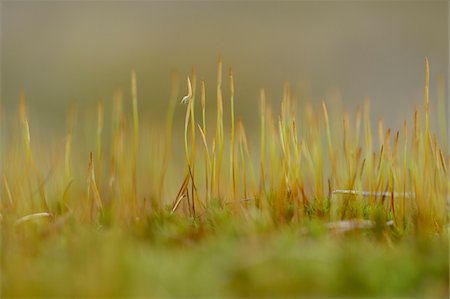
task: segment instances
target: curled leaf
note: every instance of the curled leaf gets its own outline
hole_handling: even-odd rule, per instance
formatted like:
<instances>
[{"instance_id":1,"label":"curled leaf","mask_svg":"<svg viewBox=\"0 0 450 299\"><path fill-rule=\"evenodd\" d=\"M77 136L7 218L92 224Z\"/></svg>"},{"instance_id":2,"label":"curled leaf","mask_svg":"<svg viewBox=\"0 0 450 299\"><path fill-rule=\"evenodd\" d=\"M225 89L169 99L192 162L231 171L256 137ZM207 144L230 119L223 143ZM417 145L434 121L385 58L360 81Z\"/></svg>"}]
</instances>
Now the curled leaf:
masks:
<instances>
[{"instance_id":1,"label":"curled leaf","mask_svg":"<svg viewBox=\"0 0 450 299\"><path fill-rule=\"evenodd\" d=\"M188 95L184 96L181 101L182 104L186 104L189 103L192 97L192 95L193 95L191 82L189 76L187 77L188 91Z\"/></svg>"}]
</instances>

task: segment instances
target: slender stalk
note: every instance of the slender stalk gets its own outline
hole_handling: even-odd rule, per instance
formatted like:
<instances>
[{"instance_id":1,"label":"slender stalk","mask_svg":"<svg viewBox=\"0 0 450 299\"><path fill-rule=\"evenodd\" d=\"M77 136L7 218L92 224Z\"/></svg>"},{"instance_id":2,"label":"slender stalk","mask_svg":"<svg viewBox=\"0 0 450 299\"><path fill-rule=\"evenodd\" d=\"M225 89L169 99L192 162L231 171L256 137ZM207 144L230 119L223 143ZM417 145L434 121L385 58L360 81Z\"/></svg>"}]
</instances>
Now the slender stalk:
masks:
<instances>
[{"instance_id":1,"label":"slender stalk","mask_svg":"<svg viewBox=\"0 0 450 299\"><path fill-rule=\"evenodd\" d=\"M132 185L134 196L134 202L136 205L137 195L137 161L139 142L139 121L138 108L137 89L137 85L136 74L135 70L132 70L131 77L131 91L132 99L133 121L133 128L134 136L133 143L132 166Z\"/></svg>"},{"instance_id":2,"label":"slender stalk","mask_svg":"<svg viewBox=\"0 0 450 299\"><path fill-rule=\"evenodd\" d=\"M209 172L208 170L211 166L206 136L206 99L205 82L203 79L201 82L201 95L202 117L202 127L198 126L201 133L205 148L204 152L205 170L205 181L206 195L207 193L206 199L207 203L209 203L211 199L211 194L209 186Z\"/></svg>"},{"instance_id":3,"label":"slender stalk","mask_svg":"<svg viewBox=\"0 0 450 299\"><path fill-rule=\"evenodd\" d=\"M161 168L161 174L159 184L158 194L158 198L157 203L159 208L162 206L164 194L164 185L168 167L169 159L171 154L172 140L172 133L173 123L176 105L176 101L178 97L179 89L178 78L175 72L172 76L172 83L171 94L169 98L169 103L166 120L165 144L164 149L163 160Z\"/></svg>"},{"instance_id":4,"label":"slender stalk","mask_svg":"<svg viewBox=\"0 0 450 299\"><path fill-rule=\"evenodd\" d=\"M195 206L195 201L198 197L195 190L195 162L196 150L195 117L195 112L194 108L196 92L196 75L194 67L192 70L192 97L190 103L191 127L191 160L190 158L191 163L190 167L191 171L192 179L191 189L192 205L193 216L195 217L196 213Z\"/></svg>"},{"instance_id":5,"label":"slender stalk","mask_svg":"<svg viewBox=\"0 0 450 299\"><path fill-rule=\"evenodd\" d=\"M223 113L222 90L222 60L220 57L218 62L217 85L217 91L216 89L217 97L217 114L216 137L215 136L216 143L216 152L217 156L215 159L215 165L217 173L216 177L217 183L217 195L220 200L221 196L221 191L220 187L221 181L221 170L223 150Z\"/></svg>"},{"instance_id":6,"label":"slender stalk","mask_svg":"<svg viewBox=\"0 0 450 299\"><path fill-rule=\"evenodd\" d=\"M236 186L235 165L235 129L234 108L234 79L233 74L231 69L229 70L230 88L230 104L231 124L231 142L230 146L231 160L231 176L232 184L233 196L233 200L237 199L236 198Z\"/></svg>"},{"instance_id":7,"label":"slender stalk","mask_svg":"<svg viewBox=\"0 0 450 299\"><path fill-rule=\"evenodd\" d=\"M266 101L265 91L262 89L260 92L260 134L261 138L260 149L260 198L265 192L265 173L264 169L265 159L265 134L266 122L265 117L266 113L266 109L265 105Z\"/></svg>"},{"instance_id":8,"label":"slender stalk","mask_svg":"<svg viewBox=\"0 0 450 299\"><path fill-rule=\"evenodd\" d=\"M103 102L104 101L100 100L97 105L97 122L96 143L96 160L98 170L97 173L97 178L96 178L98 182L101 182L101 176L102 154L102 137L104 118L104 113Z\"/></svg>"},{"instance_id":9,"label":"slender stalk","mask_svg":"<svg viewBox=\"0 0 450 299\"><path fill-rule=\"evenodd\" d=\"M424 95L424 99L425 119L425 163L428 161L426 161L428 154L428 148L429 146L427 137L429 134L429 64L428 59L429 58L425 57L425 74Z\"/></svg>"},{"instance_id":10,"label":"slender stalk","mask_svg":"<svg viewBox=\"0 0 450 299\"><path fill-rule=\"evenodd\" d=\"M73 134L76 116L76 110L74 106L72 106L69 110L67 118L68 119L67 124L67 128L68 126L65 145L64 159L65 175L66 181L70 181L72 177L71 155L72 151L72 144Z\"/></svg>"}]
</instances>

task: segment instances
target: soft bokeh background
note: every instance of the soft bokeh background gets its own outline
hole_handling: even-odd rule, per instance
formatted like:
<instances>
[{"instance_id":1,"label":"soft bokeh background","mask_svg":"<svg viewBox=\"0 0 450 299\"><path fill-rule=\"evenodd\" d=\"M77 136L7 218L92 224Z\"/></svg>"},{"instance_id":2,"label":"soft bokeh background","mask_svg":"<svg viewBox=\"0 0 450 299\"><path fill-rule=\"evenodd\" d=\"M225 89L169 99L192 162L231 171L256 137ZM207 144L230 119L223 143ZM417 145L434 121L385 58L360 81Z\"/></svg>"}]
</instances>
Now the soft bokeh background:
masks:
<instances>
[{"instance_id":1,"label":"soft bokeh background","mask_svg":"<svg viewBox=\"0 0 450 299\"><path fill-rule=\"evenodd\" d=\"M80 107L92 107L99 98L110 101L115 90L122 88L128 98L130 70L135 68L138 74L139 96L143 118L158 121L164 117L169 94L171 73L176 70L182 80L181 93L185 91L184 80L192 66L196 66L199 77L206 79L209 99L213 101L217 56L222 55L226 70L231 65L235 73L237 93L237 115L242 116L248 124L256 123L259 88L266 87L271 102L276 103L281 97L283 82L290 81L298 98L311 98L316 101L332 96L341 98L349 109L362 101L367 96L372 99L373 119L384 117L388 126L397 127L410 116L415 104L423 101L424 57L428 55L431 65L431 97L435 101L437 80L440 75L447 83L448 73L448 3L444 1L404 1L264 2L164 2L142 1L122 2L6 1L2 3L1 26L2 32L1 51L1 98L7 114L17 111L19 92L23 88L27 94L32 125L40 124L41 128L64 128L66 112L70 102Z\"/></svg>"}]
</instances>

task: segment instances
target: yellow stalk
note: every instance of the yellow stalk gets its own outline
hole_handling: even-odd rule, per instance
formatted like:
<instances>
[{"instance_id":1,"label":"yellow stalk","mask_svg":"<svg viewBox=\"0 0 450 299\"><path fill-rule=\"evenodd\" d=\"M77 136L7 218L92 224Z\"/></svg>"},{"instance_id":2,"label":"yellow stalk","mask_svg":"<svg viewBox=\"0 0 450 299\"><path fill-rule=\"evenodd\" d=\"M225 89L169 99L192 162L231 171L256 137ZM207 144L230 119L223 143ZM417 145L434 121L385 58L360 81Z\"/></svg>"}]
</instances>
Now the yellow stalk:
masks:
<instances>
[{"instance_id":1,"label":"yellow stalk","mask_svg":"<svg viewBox=\"0 0 450 299\"><path fill-rule=\"evenodd\" d=\"M72 139L74 126L76 115L76 111L74 107L73 106L69 109L68 116L68 120L67 122L68 130L66 138L65 149L64 159L65 173L66 181L70 180L72 176L71 165L71 159Z\"/></svg>"},{"instance_id":2,"label":"yellow stalk","mask_svg":"<svg viewBox=\"0 0 450 299\"><path fill-rule=\"evenodd\" d=\"M201 134L202 140L204 145L205 151L204 150L205 156L205 174L206 184L207 202L211 201L210 200L210 190L208 184L208 170L211 166L210 157L207 143L205 134L201 127L198 124L198 128Z\"/></svg>"},{"instance_id":3,"label":"yellow stalk","mask_svg":"<svg viewBox=\"0 0 450 299\"><path fill-rule=\"evenodd\" d=\"M203 79L201 82L201 97L202 115L202 126L203 132L205 135L206 137L206 93L205 82Z\"/></svg>"},{"instance_id":4,"label":"yellow stalk","mask_svg":"<svg viewBox=\"0 0 450 299\"><path fill-rule=\"evenodd\" d=\"M330 183L335 183L338 178L338 176L336 172L336 163L335 154L333 148L331 135L329 119L327 107L324 101L322 101L322 105L324 116L326 128L327 139L329 151L329 157L331 165L331 176L333 181Z\"/></svg>"},{"instance_id":5,"label":"yellow stalk","mask_svg":"<svg viewBox=\"0 0 450 299\"><path fill-rule=\"evenodd\" d=\"M70 156L71 158L72 139L72 134L70 133L68 133L66 137L65 148L65 156L64 160L65 170L65 174L66 180L70 180L71 176L71 165L70 160L71 162Z\"/></svg>"},{"instance_id":6,"label":"yellow stalk","mask_svg":"<svg viewBox=\"0 0 450 299\"><path fill-rule=\"evenodd\" d=\"M384 123L382 119L379 119L378 124L378 141L380 146L383 145L384 137Z\"/></svg>"},{"instance_id":7,"label":"yellow stalk","mask_svg":"<svg viewBox=\"0 0 450 299\"><path fill-rule=\"evenodd\" d=\"M444 150L448 150L447 128L448 124L449 124L446 116L447 112L445 93L445 86L444 79L445 78L441 77L438 80L437 94L438 102L438 121L439 125L440 139L442 142L444 146Z\"/></svg>"},{"instance_id":8,"label":"yellow stalk","mask_svg":"<svg viewBox=\"0 0 450 299\"><path fill-rule=\"evenodd\" d=\"M133 126L134 138L133 143L132 166L132 179L134 198L134 204L136 204L137 196L137 161L139 142L139 125L138 110L137 89L137 85L136 74L135 70L132 70L131 77L131 91L132 99L133 121Z\"/></svg>"},{"instance_id":9,"label":"yellow stalk","mask_svg":"<svg viewBox=\"0 0 450 299\"><path fill-rule=\"evenodd\" d=\"M179 90L178 82L178 78L175 73L172 76L172 83L171 94L169 100L169 105L167 113L166 122L166 131L165 142L162 166L161 167L161 173L159 185L158 196L158 207L161 207L164 195L164 185L170 156L171 152L172 136L172 132L173 122L176 104L176 101L178 97L178 88Z\"/></svg>"},{"instance_id":10,"label":"yellow stalk","mask_svg":"<svg viewBox=\"0 0 450 299\"><path fill-rule=\"evenodd\" d=\"M384 137L384 141L383 145L384 144L388 154L390 151L390 140L391 130L389 127L386 132L386 135Z\"/></svg>"},{"instance_id":11,"label":"yellow stalk","mask_svg":"<svg viewBox=\"0 0 450 299\"><path fill-rule=\"evenodd\" d=\"M359 105L357 106L356 117L356 130L355 134L356 139L355 146L359 146L360 144L360 135L361 117L361 110Z\"/></svg>"},{"instance_id":12,"label":"yellow stalk","mask_svg":"<svg viewBox=\"0 0 450 299\"><path fill-rule=\"evenodd\" d=\"M243 182L242 181L243 187L244 199L248 198L247 197L247 180L245 155L244 144L245 134L242 122L240 119L238 122L238 133L239 151L241 159L241 168L242 172Z\"/></svg>"},{"instance_id":13,"label":"yellow stalk","mask_svg":"<svg viewBox=\"0 0 450 299\"><path fill-rule=\"evenodd\" d=\"M428 150L428 145L429 125L429 62L427 57L425 57L425 79L424 94L424 98L425 118L425 164L427 160Z\"/></svg>"},{"instance_id":14,"label":"yellow stalk","mask_svg":"<svg viewBox=\"0 0 450 299\"><path fill-rule=\"evenodd\" d=\"M93 194L93 203L91 205L91 220L93 216L93 205L94 202L95 203L98 209L103 210L102 200L101 199L97 186L95 178L94 164L92 151L91 153L90 151L89 161L88 172L88 180L87 197L90 202L91 190Z\"/></svg>"},{"instance_id":15,"label":"yellow stalk","mask_svg":"<svg viewBox=\"0 0 450 299\"><path fill-rule=\"evenodd\" d=\"M22 91L20 98L20 119L22 130L22 137L23 143L25 147L26 157L27 163L31 163L31 140L29 126L27 116L27 111L25 94Z\"/></svg>"},{"instance_id":16,"label":"yellow stalk","mask_svg":"<svg viewBox=\"0 0 450 299\"><path fill-rule=\"evenodd\" d=\"M97 109L97 136L96 145L97 149L96 158L98 170L97 173L97 179L100 183L101 181L101 176L102 154L102 137L104 118L104 112L103 103L101 100L98 102Z\"/></svg>"},{"instance_id":17,"label":"yellow stalk","mask_svg":"<svg viewBox=\"0 0 450 299\"><path fill-rule=\"evenodd\" d=\"M36 175L41 202L42 207L49 211L49 207L47 201L44 181L37 168L33 159L31 145L31 139L29 125L27 117L27 113L26 100L25 94L22 92L20 96L20 119L22 130L22 137L26 155L26 169L28 185L30 193L30 198L32 202L32 195L33 191L31 189L31 179L29 175L29 171L33 170Z\"/></svg>"},{"instance_id":18,"label":"yellow stalk","mask_svg":"<svg viewBox=\"0 0 450 299\"><path fill-rule=\"evenodd\" d=\"M301 155L299 150L299 146L297 134L296 124L295 117L292 121L292 128L291 132L292 136L292 143L294 151L295 164L294 171L294 178L295 182L298 178L299 182L299 186L302 187L303 185L301 157Z\"/></svg>"},{"instance_id":19,"label":"yellow stalk","mask_svg":"<svg viewBox=\"0 0 450 299\"><path fill-rule=\"evenodd\" d=\"M280 140L280 144L282 149L283 157L283 162L286 158L286 149L284 139L284 135L282 125L281 119L279 117L278 119L278 131Z\"/></svg>"},{"instance_id":20,"label":"yellow stalk","mask_svg":"<svg viewBox=\"0 0 450 299\"><path fill-rule=\"evenodd\" d=\"M221 165L223 150L223 113L222 90L222 60L220 57L218 62L217 85L217 115L216 138L215 136L216 144L216 148L217 146L216 152L218 155L216 159L215 158L216 164L216 169L217 173L216 177L217 181L217 195L220 200L221 194L220 188L221 178Z\"/></svg>"},{"instance_id":21,"label":"yellow stalk","mask_svg":"<svg viewBox=\"0 0 450 299\"><path fill-rule=\"evenodd\" d=\"M239 148L241 160L242 166L243 188L243 194L245 200L247 197L247 177L246 170L245 155L243 147L243 142L240 142L239 144Z\"/></svg>"},{"instance_id":22,"label":"yellow stalk","mask_svg":"<svg viewBox=\"0 0 450 299\"><path fill-rule=\"evenodd\" d=\"M139 122L138 109L137 90L137 86L136 73L134 69L131 74L131 90L132 98L133 118L134 139L134 149L136 155L139 141Z\"/></svg>"},{"instance_id":23,"label":"yellow stalk","mask_svg":"<svg viewBox=\"0 0 450 299\"><path fill-rule=\"evenodd\" d=\"M288 160L287 149L286 151L287 146L285 143L285 139L283 127L281 119L279 117L278 122L278 126L280 142L282 150L283 157L281 162L282 168L282 179L286 184L287 187L289 185L288 180Z\"/></svg>"},{"instance_id":24,"label":"yellow stalk","mask_svg":"<svg viewBox=\"0 0 450 299\"><path fill-rule=\"evenodd\" d=\"M277 148L275 140L277 139L277 131L276 129L274 117L271 109L269 107L268 112L268 125L270 129L270 137L273 142L269 143L270 159L271 170L275 175L275 173L279 174L279 161L277 153ZM271 181L271 191L275 190L274 189L275 176L273 175L272 174Z\"/></svg>"},{"instance_id":25,"label":"yellow stalk","mask_svg":"<svg viewBox=\"0 0 450 299\"><path fill-rule=\"evenodd\" d=\"M191 176L192 182L191 186L192 208L194 218L196 213L195 206L195 201L198 197L195 191L195 162L196 150L195 117L195 110L194 110L196 91L196 75L195 70L196 69L192 68L192 97L190 102L191 126L191 149L192 147L191 157L190 161L191 161L190 167L191 171Z\"/></svg>"},{"instance_id":26,"label":"yellow stalk","mask_svg":"<svg viewBox=\"0 0 450 299\"><path fill-rule=\"evenodd\" d=\"M393 155L393 157L397 157L398 149L399 138L400 132L398 131L397 130L395 139L394 144L394 149L392 157Z\"/></svg>"},{"instance_id":27,"label":"yellow stalk","mask_svg":"<svg viewBox=\"0 0 450 299\"><path fill-rule=\"evenodd\" d=\"M365 133L364 131L365 139L365 154L366 158L365 167L367 175L368 181L368 188L371 193L373 190L373 180L372 176L373 166L372 149L373 143L372 133L370 121L369 107L369 103L368 99L366 99L364 107L364 127Z\"/></svg>"},{"instance_id":28,"label":"yellow stalk","mask_svg":"<svg viewBox=\"0 0 450 299\"><path fill-rule=\"evenodd\" d=\"M322 101L322 105L324 116L326 128L327 140L329 149L330 159L333 163L333 152L334 154L332 143L330 128L328 113L326 105L324 101Z\"/></svg>"},{"instance_id":29,"label":"yellow stalk","mask_svg":"<svg viewBox=\"0 0 450 299\"><path fill-rule=\"evenodd\" d=\"M10 207L11 206L13 205L12 194L10 190L10 188L5 174L3 174L3 182L7 197Z\"/></svg>"},{"instance_id":30,"label":"yellow stalk","mask_svg":"<svg viewBox=\"0 0 450 299\"><path fill-rule=\"evenodd\" d=\"M195 130L194 107L195 87L193 88L189 77L187 77L188 89L188 95L182 99L182 103L187 99L187 106L185 118L184 135L184 141L186 160L188 169L187 169L189 177L190 177L192 186L191 192L192 198L192 211L195 217L195 196L196 191L194 175L195 146ZM191 123L191 140L192 144L191 151L191 155L189 152L188 134L190 118L192 118ZM195 84L195 73L193 69L193 81Z\"/></svg>"},{"instance_id":31,"label":"yellow stalk","mask_svg":"<svg viewBox=\"0 0 450 299\"><path fill-rule=\"evenodd\" d=\"M405 222L405 200L407 181L407 149L408 145L407 144L408 136L407 123L405 119L404 124L404 139L403 158L403 188L402 205L401 209L402 217L403 222Z\"/></svg>"},{"instance_id":32,"label":"yellow stalk","mask_svg":"<svg viewBox=\"0 0 450 299\"><path fill-rule=\"evenodd\" d=\"M210 192L213 192L215 186L216 178L216 145L215 138L213 138L212 144L212 148L211 171L211 177L210 188Z\"/></svg>"},{"instance_id":33,"label":"yellow stalk","mask_svg":"<svg viewBox=\"0 0 450 299\"><path fill-rule=\"evenodd\" d=\"M210 161L209 152L206 139L206 102L205 87L205 83L203 79L201 82L201 95L202 117L202 129L199 125L199 127L205 147L204 157L205 163L205 185L207 197L207 202L209 202L211 198L210 190L209 185L209 173L208 169L212 166L210 166Z\"/></svg>"},{"instance_id":34,"label":"yellow stalk","mask_svg":"<svg viewBox=\"0 0 450 299\"><path fill-rule=\"evenodd\" d=\"M231 157L231 175L233 194L233 200L237 199L236 198L236 187L235 166L235 130L234 109L234 80L232 71L230 68L229 72L230 88L230 102L231 110L230 108L231 120L231 143L230 147Z\"/></svg>"},{"instance_id":35,"label":"yellow stalk","mask_svg":"<svg viewBox=\"0 0 450 299\"><path fill-rule=\"evenodd\" d=\"M249 170L250 178L252 189L253 195L257 194L256 193L256 182L254 170L253 168L252 157L249 152L247 138L244 126L241 121L241 133L242 137L243 147L245 154L245 159L249 161L248 166L249 164Z\"/></svg>"},{"instance_id":36,"label":"yellow stalk","mask_svg":"<svg viewBox=\"0 0 450 299\"><path fill-rule=\"evenodd\" d=\"M187 108L185 117L184 136L184 140L185 150L186 160L188 164L188 167L190 167L190 159L188 141L188 130L189 126L190 110L190 103L189 103Z\"/></svg>"},{"instance_id":37,"label":"yellow stalk","mask_svg":"<svg viewBox=\"0 0 450 299\"><path fill-rule=\"evenodd\" d=\"M265 118L266 110L265 104L266 100L265 91L261 88L260 95L260 133L261 137L260 150L260 183L261 181L260 188L260 192L261 194L265 193L265 173L264 169L265 153L265 134L266 122Z\"/></svg>"},{"instance_id":38,"label":"yellow stalk","mask_svg":"<svg viewBox=\"0 0 450 299\"><path fill-rule=\"evenodd\" d=\"M355 170L353 162L354 162L352 158L351 157L351 152L350 145L351 143L349 131L349 117L347 113L345 113L343 119L343 142L344 158L346 163L347 169L347 173L348 179L352 179L352 178L357 176L355 176ZM334 183L337 185L341 185L341 180L339 175L334 176Z\"/></svg>"},{"instance_id":39,"label":"yellow stalk","mask_svg":"<svg viewBox=\"0 0 450 299\"><path fill-rule=\"evenodd\" d=\"M112 115L112 132L111 149L110 172L109 185L112 190L114 186L116 186L115 182L117 181L118 177L121 172L122 165L123 139L123 134L124 134L122 125L123 121L122 108L122 96L121 92L116 92L114 96L113 108Z\"/></svg>"},{"instance_id":40,"label":"yellow stalk","mask_svg":"<svg viewBox=\"0 0 450 299\"><path fill-rule=\"evenodd\" d=\"M417 106L415 111L414 118L414 146L417 147L418 147L419 140L420 138L420 134L419 129L420 131L419 124L419 112Z\"/></svg>"},{"instance_id":41,"label":"yellow stalk","mask_svg":"<svg viewBox=\"0 0 450 299\"><path fill-rule=\"evenodd\" d=\"M447 168L446 164L445 159L441 150L439 148L439 156L442 167L445 174L447 174Z\"/></svg>"}]
</instances>

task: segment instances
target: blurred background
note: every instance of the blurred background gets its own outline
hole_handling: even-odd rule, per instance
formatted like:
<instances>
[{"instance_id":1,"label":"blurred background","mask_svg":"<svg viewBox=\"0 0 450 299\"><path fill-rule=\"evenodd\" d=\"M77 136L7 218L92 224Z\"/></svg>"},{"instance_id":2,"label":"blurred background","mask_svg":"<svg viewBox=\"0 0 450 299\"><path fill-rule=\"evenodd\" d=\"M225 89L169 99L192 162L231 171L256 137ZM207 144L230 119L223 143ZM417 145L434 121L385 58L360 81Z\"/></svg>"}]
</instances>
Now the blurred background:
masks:
<instances>
[{"instance_id":1,"label":"blurred background","mask_svg":"<svg viewBox=\"0 0 450 299\"><path fill-rule=\"evenodd\" d=\"M276 105L280 101L284 82L290 82L296 97L318 101L332 97L340 98L347 109L352 109L367 97L371 99L372 115L375 120L383 116L387 126L400 128L404 118L410 119L416 103L422 106L424 74L424 57L429 56L431 68L431 100L436 102L436 88L439 78L448 82L448 1L352 1L244 2L173 2L139 1L122 2L78 1L4 1L1 7L1 94L2 104L8 117L17 112L19 93L22 88L27 95L32 126L55 129L64 128L67 110L71 102L81 109L93 108L101 97L106 103L111 102L115 91L122 89L125 99L130 98L130 71L136 68L141 112L143 118L158 122L164 118L170 91L171 74L176 71L180 80L180 97L185 91L185 77L195 65L199 79L206 79L208 101L215 102L216 61L220 54L224 59L224 75L230 66L234 69L236 84L236 114L244 119L247 125L257 124L257 107L260 87L266 88L269 100Z\"/></svg>"}]
</instances>

